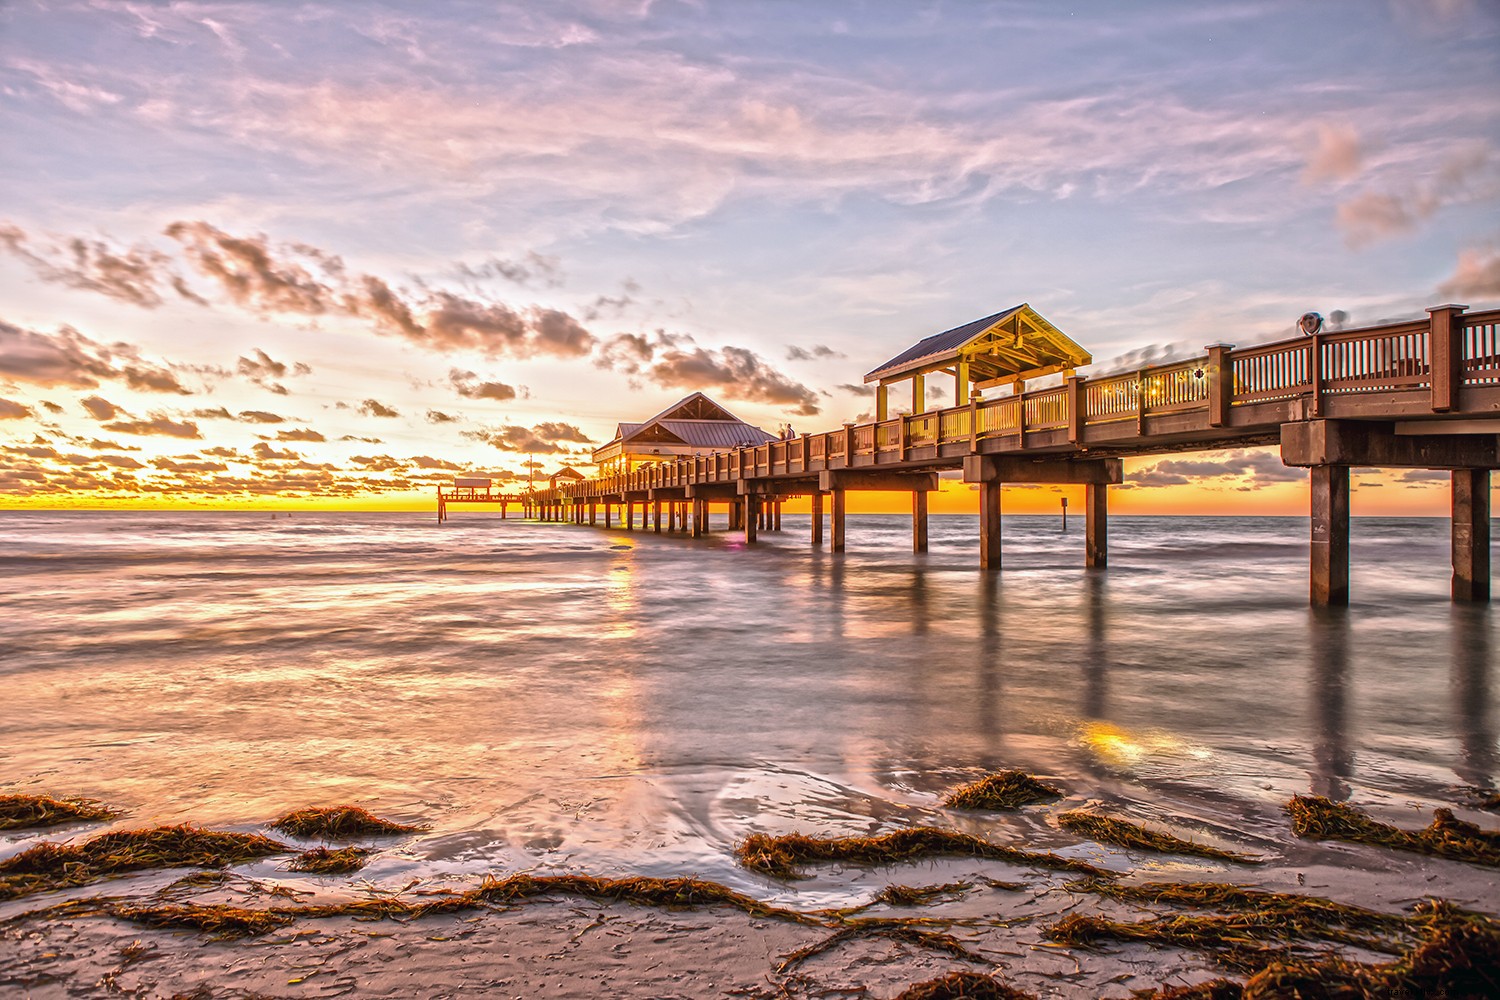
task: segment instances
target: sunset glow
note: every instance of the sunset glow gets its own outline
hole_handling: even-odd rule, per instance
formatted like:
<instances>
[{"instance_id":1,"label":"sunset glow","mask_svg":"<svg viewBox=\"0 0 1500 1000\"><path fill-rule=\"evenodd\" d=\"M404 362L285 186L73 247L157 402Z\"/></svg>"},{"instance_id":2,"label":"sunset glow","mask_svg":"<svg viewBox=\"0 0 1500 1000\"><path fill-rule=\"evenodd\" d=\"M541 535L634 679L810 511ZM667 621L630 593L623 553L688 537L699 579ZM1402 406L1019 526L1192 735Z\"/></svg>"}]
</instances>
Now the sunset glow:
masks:
<instances>
[{"instance_id":1,"label":"sunset glow","mask_svg":"<svg viewBox=\"0 0 1500 1000\"><path fill-rule=\"evenodd\" d=\"M863 373L919 338L1026 300L1093 355L1100 373L1290 336L1297 316L1313 309L1348 327L1418 316L1437 302L1500 303L1500 76L1496 6L1459 2L1190 5L878 4L872 6L723 4L137 4L11 3L0 9L0 121L7 136L0 255L0 508L430 509L437 486L468 472L511 484L587 457L624 420L640 419L698 389L754 424L818 432L870 416L874 401ZM1306 474L1261 448L1129 460L1116 512L1307 514ZM1355 513L1446 514L1445 473L1356 473ZM1007 513L1057 513L1064 487L1007 488ZM972 490L946 481L933 513L973 513ZM863 495L850 510L905 511L905 495Z\"/></svg>"}]
</instances>

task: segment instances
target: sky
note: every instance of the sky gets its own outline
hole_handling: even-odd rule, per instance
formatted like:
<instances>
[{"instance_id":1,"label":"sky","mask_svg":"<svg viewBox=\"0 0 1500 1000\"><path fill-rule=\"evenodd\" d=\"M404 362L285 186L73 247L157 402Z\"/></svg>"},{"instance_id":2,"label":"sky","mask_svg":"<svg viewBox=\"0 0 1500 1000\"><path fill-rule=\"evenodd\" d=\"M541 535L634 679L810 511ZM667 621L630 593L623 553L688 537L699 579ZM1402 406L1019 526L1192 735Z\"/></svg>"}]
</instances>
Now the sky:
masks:
<instances>
[{"instance_id":1,"label":"sky","mask_svg":"<svg viewBox=\"0 0 1500 1000\"><path fill-rule=\"evenodd\" d=\"M1493 0L860 3L640 0L530 3L0 2L0 507L423 508L457 474L524 480L528 465L583 464L622 420L641 420L697 389L763 428L833 429L874 409L862 375L921 338L1025 301L1095 356L1094 371L1199 355L1207 343L1252 344L1290 336L1297 316L1314 309L1351 327L1416 316L1440 302L1500 305L1500 2ZM1129 460L1115 509L1144 513L1306 513L1306 476L1260 449ZM1446 473L1357 471L1355 513L1446 513ZM1055 510L1057 490L1007 490L1007 510ZM951 482L934 510L973 509L973 493Z\"/></svg>"}]
</instances>

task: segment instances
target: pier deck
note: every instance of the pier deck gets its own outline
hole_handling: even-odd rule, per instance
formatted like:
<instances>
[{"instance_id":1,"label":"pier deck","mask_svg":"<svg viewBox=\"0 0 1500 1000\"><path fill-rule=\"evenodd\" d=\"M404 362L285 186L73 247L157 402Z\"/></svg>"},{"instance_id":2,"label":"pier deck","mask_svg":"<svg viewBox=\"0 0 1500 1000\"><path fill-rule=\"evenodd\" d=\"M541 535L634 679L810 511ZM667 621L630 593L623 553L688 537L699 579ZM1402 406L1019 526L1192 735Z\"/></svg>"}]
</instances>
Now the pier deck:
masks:
<instances>
[{"instance_id":1,"label":"pier deck","mask_svg":"<svg viewBox=\"0 0 1500 1000\"><path fill-rule=\"evenodd\" d=\"M813 544L821 544L823 500L831 504L831 549L844 549L844 493L848 490L899 490L913 493L913 547L926 549L926 493L937 488L938 472L957 470L980 487L980 564L991 569L1000 565L1000 489L1004 483L1060 483L1085 485L1086 564L1097 568L1107 561L1107 487L1122 482L1122 457L1279 444L1284 463L1312 470L1311 601L1337 605L1348 601L1348 500L1350 467L1446 469L1453 471L1453 597L1457 600L1489 600L1490 471L1500 465L1500 310L1468 314L1465 306L1440 306L1423 321L1325 333L1239 350L1214 344L1199 358L1098 378L1068 377L1064 385L842 428L696 458L666 461L617 476L586 480L536 493L529 498L544 518L596 524L598 507L622 506L629 526L636 503L653 506L655 530L661 531L661 504L668 504L668 530L684 529L700 535L709 502L730 503L732 524L754 542L757 529L777 526L781 500L802 494L813 497Z\"/></svg>"}]
</instances>

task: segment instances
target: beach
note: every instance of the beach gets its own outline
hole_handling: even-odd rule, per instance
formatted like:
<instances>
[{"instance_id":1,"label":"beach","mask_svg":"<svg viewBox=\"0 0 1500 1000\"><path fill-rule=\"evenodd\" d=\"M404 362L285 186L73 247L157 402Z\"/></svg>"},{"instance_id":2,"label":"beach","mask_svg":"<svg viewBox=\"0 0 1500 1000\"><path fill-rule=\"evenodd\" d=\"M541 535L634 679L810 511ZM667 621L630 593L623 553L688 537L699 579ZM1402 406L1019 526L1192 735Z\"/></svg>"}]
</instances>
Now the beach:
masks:
<instances>
[{"instance_id":1,"label":"beach","mask_svg":"<svg viewBox=\"0 0 1500 1000\"><path fill-rule=\"evenodd\" d=\"M175 886L184 870L144 870L1 902L0 986L29 995L211 995L820 996L890 996L956 968L994 973L1035 996L1130 996L1130 991L1236 975L1208 952L1140 943L1061 947L1044 932L1069 913L1139 919L1151 910L1079 887L1077 874L980 857L925 856L894 864L810 863L791 880L746 868L735 849L754 833L852 837L931 826L1095 866L1129 883L1213 881L1311 895L1396 915L1432 896L1491 915L1500 907L1492 869L1453 859L1294 835L1285 808L1293 796L1321 796L1408 831L1427 826L1436 808L1493 830L1472 790L1493 789L1497 764L1492 613L1447 601L1446 521L1420 518L1356 518L1352 607L1326 613L1306 606L1306 520L1290 518L1114 518L1108 571L1084 571L1082 531L1047 517L1007 517L1004 569L978 571L973 517L934 516L930 553L913 555L905 517L853 516L846 555L809 550L805 515L751 547L723 531L704 540L462 514L440 527L429 514L77 513L0 513L6 567L0 665L10 709L0 727L0 791L96 798L120 813L108 821L0 833L0 865L40 842L181 823L257 834L293 808L353 804L423 831L360 840L377 851L355 875L289 873L284 853L237 865L223 884ZM702 879L788 912L929 920L973 957L900 936L861 933L779 971L787 957L842 927L755 916L729 906L661 907L556 895L405 920L298 916L269 934L232 940L129 923L77 902L100 897L293 907L383 897L438 899L514 873ZM1070 832L1058 817L1081 808L1253 858L1234 862L1121 847ZM1058 800L1003 812L943 807L955 787L1008 768L1039 776L1061 789ZM871 902L887 885L958 887L911 906Z\"/></svg>"}]
</instances>

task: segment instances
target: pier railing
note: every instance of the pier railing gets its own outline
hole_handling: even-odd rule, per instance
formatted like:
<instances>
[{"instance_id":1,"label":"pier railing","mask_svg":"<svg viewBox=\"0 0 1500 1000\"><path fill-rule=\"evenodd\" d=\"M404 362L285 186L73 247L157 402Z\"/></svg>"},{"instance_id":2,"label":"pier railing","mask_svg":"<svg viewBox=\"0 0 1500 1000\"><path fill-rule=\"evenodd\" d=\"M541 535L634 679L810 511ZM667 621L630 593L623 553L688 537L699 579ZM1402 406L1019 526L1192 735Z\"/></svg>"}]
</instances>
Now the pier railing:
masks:
<instances>
[{"instance_id":1,"label":"pier railing","mask_svg":"<svg viewBox=\"0 0 1500 1000\"><path fill-rule=\"evenodd\" d=\"M1302 400L1299 417L1318 417L1331 398L1369 396L1371 405L1360 415L1375 417L1389 401L1391 417L1412 415L1412 396L1430 398L1429 412L1455 411L1462 387L1500 386L1500 309L1471 314L1443 307L1426 320L1326 333L1239 350L1211 346L1203 356L1099 378L1074 377L1059 386L871 423L847 424L839 429L714 454L666 461L630 472L561 486L555 496L577 498L610 496L697 484L795 475L868 464L888 465L932 459L946 446L966 444L976 452L980 442L998 438L1024 449L1029 434L1065 432L1064 443L1085 441L1089 428L1132 420L1145 445L1148 419L1203 410L1210 426L1231 428L1235 408Z\"/></svg>"}]
</instances>

